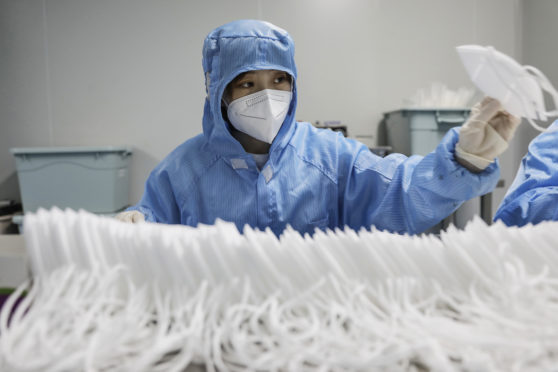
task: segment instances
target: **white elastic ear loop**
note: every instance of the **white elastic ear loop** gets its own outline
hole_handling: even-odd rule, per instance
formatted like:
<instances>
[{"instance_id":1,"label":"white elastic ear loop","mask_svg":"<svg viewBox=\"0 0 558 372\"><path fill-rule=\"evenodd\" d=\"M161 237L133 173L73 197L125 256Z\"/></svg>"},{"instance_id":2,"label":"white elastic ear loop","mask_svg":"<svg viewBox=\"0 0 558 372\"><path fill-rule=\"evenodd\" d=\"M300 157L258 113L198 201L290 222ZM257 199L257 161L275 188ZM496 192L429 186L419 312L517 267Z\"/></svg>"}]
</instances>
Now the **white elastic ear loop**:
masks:
<instances>
[{"instance_id":1,"label":"white elastic ear loop","mask_svg":"<svg viewBox=\"0 0 558 372\"><path fill-rule=\"evenodd\" d=\"M558 116L558 110L555 109L558 108L558 93L551 84L543 73L539 70L532 66L523 66L524 70L531 74L535 78L541 89L549 93L552 98L554 102L555 110L553 111L545 111L542 113L546 116ZM537 124L530 117L526 117L527 120L533 128L542 132L546 132L548 129ZM526 105L524 96L518 95L519 96L524 109L525 109Z\"/></svg>"},{"instance_id":2,"label":"white elastic ear loop","mask_svg":"<svg viewBox=\"0 0 558 372\"><path fill-rule=\"evenodd\" d=\"M525 117L525 118L532 127L537 130L541 132L546 132L548 129L537 124L533 119L529 117ZM518 96L520 97L520 102L521 102L524 109L525 109L526 105L525 100L522 96Z\"/></svg>"},{"instance_id":3,"label":"white elastic ear loop","mask_svg":"<svg viewBox=\"0 0 558 372\"><path fill-rule=\"evenodd\" d=\"M558 116L558 93L546 76L545 76L543 72L536 68L532 66L527 65L523 67L527 72L531 73L537 80L542 89L548 93L551 96L554 103L554 111L545 111L546 116Z\"/></svg>"},{"instance_id":4,"label":"white elastic ear loop","mask_svg":"<svg viewBox=\"0 0 558 372\"><path fill-rule=\"evenodd\" d=\"M524 96L517 90L515 82L514 84L508 85L508 87L516 97L518 97L521 103L523 109L524 115L530 112L528 109L528 104L525 100ZM492 58L488 58L488 63L490 63L501 82L506 82L506 79L500 75L498 66L495 65L493 61L496 59L495 50L493 47L486 47L491 54ZM527 116L523 117L528 121L531 126L537 130L543 132L547 129L541 126L540 126L534 122L534 120ZM533 111L538 114L538 110L534 106ZM527 67L529 66L524 66L522 67L528 71Z\"/></svg>"},{"instance_id":5,"label":"white elastic ear loop","mask_svg":"<svg viewBox=\"0 0 558 372\"><path fill-rule=\"evenodd\" d=\"M205 75L205 81L206 95L206 99L209 100L210 94L210 73L208 70Z\"/></svg>"}]
</instances>

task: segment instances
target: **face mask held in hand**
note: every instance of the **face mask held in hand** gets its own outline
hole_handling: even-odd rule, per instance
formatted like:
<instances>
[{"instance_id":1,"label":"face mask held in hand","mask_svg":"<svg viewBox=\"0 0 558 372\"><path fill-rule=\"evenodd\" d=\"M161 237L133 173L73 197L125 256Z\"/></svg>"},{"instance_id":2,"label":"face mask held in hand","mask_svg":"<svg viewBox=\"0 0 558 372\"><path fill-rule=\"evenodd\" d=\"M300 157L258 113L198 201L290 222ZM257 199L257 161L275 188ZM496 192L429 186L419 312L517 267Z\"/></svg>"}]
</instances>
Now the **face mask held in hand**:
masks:
<instances>
[{"instance_id":1,"label":"face mask held in hand","mask_svg":"<svg viewBox=\"0 0 558 372\"><path fill-rule=\"evenodd\" d=\"M541 71L531 66L523 66L513 59L491 47L485 47L477 45L464 45L456 48L461 60L473 83L485 94L498 100L506 111L517 117L524 117L536 130L544 131L547 129L537 124L534 120L546 121L550 117L558 116L558 93ZM548 94L554 103L555 110L548 110L545 105L544 92Z\"/></svg>"}]
</instances>

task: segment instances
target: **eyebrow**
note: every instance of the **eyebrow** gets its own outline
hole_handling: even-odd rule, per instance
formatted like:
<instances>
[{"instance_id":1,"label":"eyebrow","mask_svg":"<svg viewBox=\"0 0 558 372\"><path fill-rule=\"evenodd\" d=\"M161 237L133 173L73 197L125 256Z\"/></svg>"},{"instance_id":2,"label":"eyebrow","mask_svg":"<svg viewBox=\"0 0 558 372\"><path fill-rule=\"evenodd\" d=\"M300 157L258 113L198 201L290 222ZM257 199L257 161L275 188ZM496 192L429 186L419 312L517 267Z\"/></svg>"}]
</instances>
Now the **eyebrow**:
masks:
<instances>
[{"instance_id":1,"label":"eyebrow","mask_svg":"<svg viewBox=\"0 0 558 372\"><path fill-rule=\"evenodd\" d=\"M249 75L253 75L256 73L253 71L247 71L240 74L233 79L233 81L237 81Z\"/></svg>"}]
</instances>

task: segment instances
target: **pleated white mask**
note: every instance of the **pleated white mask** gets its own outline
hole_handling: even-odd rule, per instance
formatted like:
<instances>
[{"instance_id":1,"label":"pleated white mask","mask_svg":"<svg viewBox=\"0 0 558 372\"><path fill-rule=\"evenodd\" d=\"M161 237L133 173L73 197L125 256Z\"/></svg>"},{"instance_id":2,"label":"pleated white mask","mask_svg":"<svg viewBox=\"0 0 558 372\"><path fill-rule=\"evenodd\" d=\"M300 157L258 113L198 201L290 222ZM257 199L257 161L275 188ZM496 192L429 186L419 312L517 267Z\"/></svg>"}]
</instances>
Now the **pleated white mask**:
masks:
<instances>
[{"instance_id":1,"label":"pleated white mask","mask_svg":"<svg viewBox=\"0 0 558 372\"><path fill-rule=\"evenodd\" d=\"M532 66L522 66L512 58L498 51L492 47L485 47L477 45L465 45L457 47L458 53L473 83L484 93L488 96L498 99L506 110L513 115L524 118L535 128L543 132L547 129L536 124L534 120L546 121L550 117L558 116L558 93L542 72ZM554 102L555 110L551 111L546 108L543 92L547 92Z\"/></svg>"},{"instance_id":2,"label":"pleated white mask","mask_svg":"<svg viewBox=\"0 0 558 372\"><path fill-rule=\"evenodd\" d=\"M251 136L257 139L271 144L279 131L287 114L293 94L289 91L266 89L237 99L233 101L228 105L227 112L230 123L238 130Z\"/></svg>"}]
</instances>

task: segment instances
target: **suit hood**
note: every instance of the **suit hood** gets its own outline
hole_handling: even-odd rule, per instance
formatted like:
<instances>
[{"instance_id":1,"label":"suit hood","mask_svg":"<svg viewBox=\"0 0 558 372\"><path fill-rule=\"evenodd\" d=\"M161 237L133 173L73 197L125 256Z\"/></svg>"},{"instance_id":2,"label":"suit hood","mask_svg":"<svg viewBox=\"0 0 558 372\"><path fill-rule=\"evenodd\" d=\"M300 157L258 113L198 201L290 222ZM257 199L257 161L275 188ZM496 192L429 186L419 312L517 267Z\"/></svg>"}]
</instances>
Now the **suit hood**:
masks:
<instances>
[{"instance_id":1,"label":"suit hood","mask_svg":"<svg viewBox=\"0 0 558 372\"><path fill-rule=\"evenodd\" d=\"M270 23L256 20L241 20L228 23L219 27L209 33L204 42L203 49L203 67L205 78L207 94L204 107L203 124L203 133L211 149L223 155L235 156L246 153L239 142L230 133L227 122L223 118L221 108L221 101L225 88L235 77L244 72L254 70L267 70L271 69L285 71L293 77L293 94L288 113L279 132L271 146L270 153L279 150L285 146L294 129L294 122L297 99L296 81L297 73L294 58L294 42L286 31Z\"/></svg>"}]
</instances>

